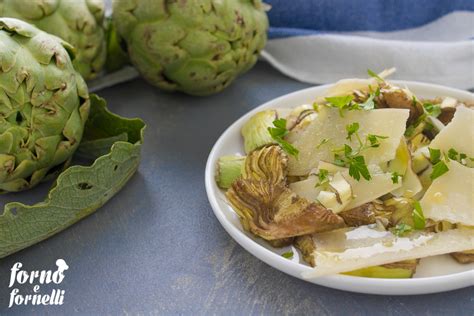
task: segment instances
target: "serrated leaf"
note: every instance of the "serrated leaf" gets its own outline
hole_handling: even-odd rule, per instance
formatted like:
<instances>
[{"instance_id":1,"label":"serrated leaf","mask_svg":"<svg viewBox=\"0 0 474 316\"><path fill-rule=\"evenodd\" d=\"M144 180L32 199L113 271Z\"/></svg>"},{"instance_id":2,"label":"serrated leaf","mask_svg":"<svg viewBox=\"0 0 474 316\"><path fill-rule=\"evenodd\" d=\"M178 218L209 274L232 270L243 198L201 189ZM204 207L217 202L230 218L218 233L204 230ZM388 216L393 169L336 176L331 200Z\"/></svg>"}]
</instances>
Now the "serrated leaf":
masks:
<instances>
[{"instance_id":1,"label":"serrated leaf","mask_svg":"<svg viewBox=\"0 0 474 316\"><path fill-rule=\"evenodd\" d=\"M128 141L116 141L111 147L109 153L96 159L91 166L72 166L60 174L44 201L31 206L16 202L7 203L0 217L0 259L13 253L44 240L61 231L85 217L93 213L117 193L127 182L138 168L145 124L140 120L122 118L108 111L104 100L91 94L91 117L92 121L86 124L86 129L95 126L85 134L84 141L89 142L105 143L117 137L123 139L123 134L126 130Z\"/></svg>"}]
</instances>

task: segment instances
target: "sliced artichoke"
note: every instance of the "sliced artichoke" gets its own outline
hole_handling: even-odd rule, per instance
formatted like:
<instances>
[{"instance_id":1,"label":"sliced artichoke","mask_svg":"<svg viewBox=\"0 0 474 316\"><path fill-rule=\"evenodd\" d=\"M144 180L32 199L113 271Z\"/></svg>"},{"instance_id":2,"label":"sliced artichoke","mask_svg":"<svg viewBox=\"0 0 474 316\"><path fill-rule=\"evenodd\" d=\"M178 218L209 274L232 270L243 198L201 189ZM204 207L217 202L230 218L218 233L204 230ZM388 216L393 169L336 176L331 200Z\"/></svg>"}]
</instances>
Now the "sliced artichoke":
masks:
<instances>
[{"instance_id":1,"label":"sliced artichoke","mask_svg":"<svg viewBox=\"0 0 474 316\"><path fill-rule=\"evenodd\" d=\"M245 124L242 128L241 133L243 137L244 141L244 146L246 154L252 151L265 145L271 144L275 143L270 134L268 128L273 126L273 121L278 118L276 110L266 110L257 113L250 118Z\"/></svg>"},{"instance_id":2,"label":"sliced artichoke","mask_svg":"<svg viewBox=\"0 0 474 316\"><path fill-rule=\"evenodd\" d=\"M252 152L246 158L243 177L233 182L226 195L233 208L239 216L243 227L254 234L267 240L280 239L336 229L345 225L343 219L325 208L298 196L287 187L286 180L288 165L288 158L279 146L273 145Z\"/></svg>"},{"instance_id":3,"label":"sliced artichoke","mask_svg":"<svg viewBox=\"0 0 474 316\"><path fill-rule=\"evenodd\" d=\"M474 250L467 250L469 251L457 252L449 254L454 258L454 259L460 263L465 264L474 262Z\"/></svg>"},{"instance_id":4,"label":"sliced artichoke","mask_svg":"<svg viewBox=\"0 0 474 316\"><path fill-rule=\"evenodd\" d=\"M316 249L315 248L315 244L312 235L307 235L299 236L295 238L294 246L302 253L303 260L313 267L315 266L315 262L314 253Z\"/></svg>"},{"instance_id":5,"label":"sliced artichoke","mask_svg":"<svg viewBox=\"0 0 474 316\"><path fill-rule=\"evenodd\" d=\"M342 274L354 276L374 278L388 278L392 279L405 278L411 278L415 274L419 259L414 259L412 260L407 260L378 266L374 266L360 269L349 272L342 273Z\"/></svg>"},{"instance_id":6,"label":"sliced artichoke","mask_svg":"<svg viewBox=\"0 0 474 316\"><path fill-rule=\"evenodd\" d=\"M347 226L356 227L365 225L374 224L376 220L376 216L378 211L373 203L367 203L362 205L355 208L338 213L344 220Z\"/></svg>"},{"instance_id":7,"label":"sliced artichoke","mask_svg":"<svg viewBox=\"0 0 474 316\"><path fill-rule=\"evenodd\" d=\"M424 112L422 104L418 100L414 99L413 95L408 89L404 89L397 87L388 85L388 86L380 90L380 94L379 101L381 101L377 104L381 107L406 109L410 110L410 115L407 121L407 125L408 125L416 121Z\"/></svg>"},{"instance_id":8,"label":"sliced artichoke","mask_svg":"<svg viewBox=\"0 0 474 316\"><path fill-rule=\"evenodd\" d=\"M219 187L223 189L228 189L235 180L241 176L245 160L246 157L242 156L237 156L224 156L220 157L217 163L216 180Z\"/></svg>"},{"instance_id":9,"label":"sliced artichoke","mask_svg":"<svg viewBox=\"0 0 474 316\"><path fill-rule=\"evenodd\" d=\"M50 35L23 21L10 18L0 18L0 25L0 104L0 191L15 192L31 188L69 163L83 136L84 126L89 114L90 102L87 87L83 79L73 67L71 60L74 56L72 46L57 37Z\"/></svg>"},{"instance_id":10,"label":"sliced artichoke","mask_svg":"<svg viewBox=\"0 0 474 316\"><path fill-rule=\"evenodd\" d=\"M105 5L103 0L50 0L46 1L42 0L4 0L0 2L0 16L16 18L23 20L34 25L44 31L57 36L61 38L74 46L77 55L73 62L75 69L86 79L93 79L101 72L106 60L106 50L104 24Z\"/></svg>"}]
</instances>

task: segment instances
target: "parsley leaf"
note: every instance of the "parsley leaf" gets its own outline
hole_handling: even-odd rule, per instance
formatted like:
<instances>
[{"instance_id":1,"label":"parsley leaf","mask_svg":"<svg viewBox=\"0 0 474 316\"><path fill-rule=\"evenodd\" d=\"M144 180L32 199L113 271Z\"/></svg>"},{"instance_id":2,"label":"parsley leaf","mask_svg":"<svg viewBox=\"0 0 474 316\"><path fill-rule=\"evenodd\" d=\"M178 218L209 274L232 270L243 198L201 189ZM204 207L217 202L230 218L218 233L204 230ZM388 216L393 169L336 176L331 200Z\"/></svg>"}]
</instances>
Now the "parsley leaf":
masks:
<instances>
[{"instance_id":1,"label":"parsley leaf","mask_svg":"<svg viewBox=\"0 0 474 316\"><path fill-rule=\"evenodd\" d=\"M283 253L281 256L287 259L292 259L294 255L293 251L290 251Z\"/></svg>"},{"instance_id":2,"label":"parsley leaf","mask_svg":"<svg viewBox=\"0 0 474 316\"><path fill-rule=\"evenodd\" d=\"M425 219L420 203L417 201L415 201L414 205L414 209L412 213L412 217L414 224L414 228L418 230L421 230L425 228L426 223Z\"/></svg>"},{"instance_id":3,"label":"parsley leaf","mask_svg":"<svg viewBox=\"0 0 474 316\"><path fill-rule=\"evenodd\" d=\"M376 148L380 146L380 139L385 139L389 138L387 136L383 136L379 135L368 134L367 136L367 140L370 142L370 146L368 147Z\"/></svg>"},{"instance_id":4,"label":"parsley leaf","mask_svg":"<svg viewBox=\"0 0 474 316\"><path fill-rule=\"evenodd\" d=\"M380 81L384 81L380 76L373 71L369 69L367 69L367 72L369 76L375 78Z\"/></svg>"},{"instance_id":5,"label":"parsley leaf","mask_svg":"<svg viewBox=\"0 0 474 316\"><path fill-rule=\"evenodd\" d=\"M393 184L398 184L399 182L399 178L402 176L397 172L392 172L391 181L392 179Z\"/></svg>"},{"instance_id":6,"label":"parsley leaf","mask_svg":"<svg viewBox=\"0 0 474 316\"><path fill-rule=\"evenodd\" d=\"M346 95L348 96L330 97L326 97L325 99L331 106L339 108L343 108L349 105L352 101L354 97L351 95Z\"/></svg>"},{"instance_id":7,"label":"parsley leaf","mask_svg":"<svg viewBox=\"0 0 474 316\"><path fill-rule=\"evenodd\" d=\"M316 184L316 187L324 185L328 183L329 181L329 171L325 169L319 169L318 178L319 178L319 182L320 183Z\"/></svg>"},{"instance_id":8,"label":"parsley leaf","mask_svg":"<svg viewBox=\"0 0 474 316\"><path fill-rule=\"evenodd\" d=\"M348 164L349 162L349 175L358 181L360 180L361 174L364 179L369 180L371 179L371 176L366 164L363 156L356 156L350 158Z\"/></svg>"},{"instance_id":9,"label":"parsley leaf","mask_svg":"<svg viewBox=\"0 0 474 316\"><path fill-rule=\"evenodd\" d=\"M330 141L330 140L329 138L325 138L315 147L318 149L322 146Z\"/></svg>"},{"instance_id":10,"label":"parsley leaf","mask_svg":"<svg viewBox=\"0 0 474 316\"><path fill-rule=\"evenodd\" d=\"M441 114L441 107L438 105L434 105L431 103L425 103L424 102L423 107L425 110L430 116L437 117Z\"/></svg>"},{"instance_id":11,"label":"parsley leaf","mask_svg":"<svg viewBox=\"0 0 474 316\"><path fill-rule=\"evenodd\" d=\"M346 95L348 96L331 97L327 97L324 99L328 102L328 106L337 108L339 109L339 113L342 118L343 115L343 110L346 109L356 109L358 105L356 104L352 105L352 100L355 98L351 95Z\"/></svg>"},{"instance_id":12,"label":"parsley leaf","mask_svg":"<svg viewBox=\"0 0 474 316\"><path fill-rule=\"evenodd\" d=\"M288 130L286 128L286 120L282 118L283 119L278 119L273 121L273 125L276 127L268 127L268 131L272 138L273 139L278 143L287 154L294 156L297 158L300 151L282 138L288 134Z\"/></svg>"},{"instance_id":13,"label":"parsley leaf","mask_svg":"<svg viewBox=\"0 0 474 316\"><path fill-rule=\"evenodd\" d=\"M346 126L346 130L348 133L346 139L351 140L352 140L352 135L356 133L359 129L359 123L355 122Z\"/></svg>"},{"instance_id":14,"label":"parsley leaf","mask_svg":"<svg viewBox=\"0 0 474 316\"><path fill-rule=\"evenodd\" d=\"M410 225L403 223L399 224L398 224L394 227L393 232L396 235L400 237L403 236L408 233L412 231L413 231L413 229Z\"/></svg>"},{"instance_id":15,"label":"parsley leaf","mask_svg":"<svg viewBox=\"0 0 474 316\"><path fill-rule=\"evenodd\" d=\"M448 158L452 160L457 160L457 157L459 153L453 148L450 148L448 152Z\"/></svg>"},{"instance_id":16,"label":"parsley leaf","mask_svg":"<svg viewBox=\"0 0 474 316\"><path fill-rule=\"evenodd\" d=\"M359 103L359 107L365 110L371 110L375 108L375 104L374 99L375 97L380 95L380 90L379 88L373 93L369 94L369 96L366 101L360 104Z\"/></svg>"},{"instance_id":17,"label":"parsley leaf","mask_svg":"<svg viewBox=\"0 0 474 316\"><path fill-rule=\"evenodd\" d=\"M449 169L445 162L440 160L433 166L432 172L430 176L431 180L433 180L439 177L449 171Z\"/></svg>"},{"instance_id":18,"label":"parsley leaf","mask_svg":"<svg viewBox=\"0 0 474 316\"><path fill-rule=\"evenodd\" d=\"M428 150L429 148L430 159L431 163L435 164L439 162L441 157L441 151L438 149L434 149L429 147Z\"/></svg>"}]
</instances>

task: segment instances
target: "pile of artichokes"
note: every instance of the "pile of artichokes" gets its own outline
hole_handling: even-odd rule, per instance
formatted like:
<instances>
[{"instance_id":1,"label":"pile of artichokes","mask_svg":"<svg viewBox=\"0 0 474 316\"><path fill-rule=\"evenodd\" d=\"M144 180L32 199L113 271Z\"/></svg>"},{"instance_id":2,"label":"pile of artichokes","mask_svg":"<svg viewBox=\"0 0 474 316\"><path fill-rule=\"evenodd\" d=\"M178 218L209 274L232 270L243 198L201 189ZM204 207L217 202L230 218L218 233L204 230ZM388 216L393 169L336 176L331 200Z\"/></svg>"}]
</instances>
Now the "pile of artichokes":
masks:
<instances>
[{"instance_id":1,"label":"pile of artichokes","mask_svg":"<svg viewBox=\"0 0 474 316\"><path fill-rule=\"evenodd\" d=\"M206 0L172 1L117 0L113 2L113 21L106 24L104 0L0 0L1 29L0 34L0 96L0 191L14 192L30 188L68 164L73 154L80 144L90 105L87 86L84 81L95 78L102 72L108 55L115 63L127 52L130 60L144 77L152 84L167 91L180 91L194 95L209 95L220 91L226 87L239 75L253 66L265 44L268 22L262 0Z\"/></svg>"},{"instance_id":2,"label":"pile of artichokes","mask_svg":"<svg viewBox=\"0 0 474 316\"><path fill-rule=\"evenodd\" d=\"M36 243L64 229L98 209L123 187L138 168L145 124L139 119L124 119L108 111L104 100L88 92L86 82L130 62L152 84L166 91L179 91L194 95L209 95L223 90L239 75L253 66L265 44L268 22L261 0L114 0L112 20L106 18L104 0L0 0L0 193L17 192L30 189L47 179L56 179L46 199L42 202L31 206L15 202L8 203L0 214L0 258ZM95 162L89 166L69 166L76 153Z\"/></svg>"}]
</instances>

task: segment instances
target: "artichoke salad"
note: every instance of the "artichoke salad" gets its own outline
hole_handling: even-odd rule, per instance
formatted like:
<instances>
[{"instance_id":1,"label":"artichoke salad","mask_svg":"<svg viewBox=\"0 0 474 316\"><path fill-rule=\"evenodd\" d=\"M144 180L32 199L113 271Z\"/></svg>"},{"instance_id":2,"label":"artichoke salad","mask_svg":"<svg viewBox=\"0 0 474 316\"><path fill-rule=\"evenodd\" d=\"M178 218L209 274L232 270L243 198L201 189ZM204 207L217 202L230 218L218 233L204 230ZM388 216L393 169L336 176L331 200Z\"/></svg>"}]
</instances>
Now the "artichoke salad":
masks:
<instances>
[{"instance_id":1,"label":"artichoke salad","mask_svg":"<svg viewBox=\"0 0 474 316\"><path fill-rule=\"evenodd\" d=\"M45 201L31 206L16 202L7 203L0 215L0 258L4 257L49 237L97 210L121 189L137 169L140 159L140 152L145 124L141 120L121 118L108 111L104 100L88 92L85 82L73 66L74 50L70 44L23 21L12 18L0 18L0 193L17 192L31 189L44 180L56 179ZM75 166L69 167L76 152L84 158L96 161L90 166Z\"/></svg>"},{"instance_id":2,"label":"artichoke salad","mask_svg":"<svg viewBox=\"0 0 474 316\"><path fill-rule=\"evenodd\" d=\"M221 157L217 162L216 181L239 218L244 230L267 241L273 247L293 246L299 250L304 261L315 268L303 276L310 277L339 273L357 276L384 278L412 278L420 258L450 253L460 263L474 262L474 100L457 100L447 95L428 100L415 95L408 89L384 80L394 69L377 74L369 70L370 79L348 79L339 81L329 89L324 97L318 97L313 104L306 104L291 108L269 109L256 113L243 125L242 132L245 155L232 155ZM286 259L294 256L291 250L282 254Z\"/></svg>"}]
</instances>

